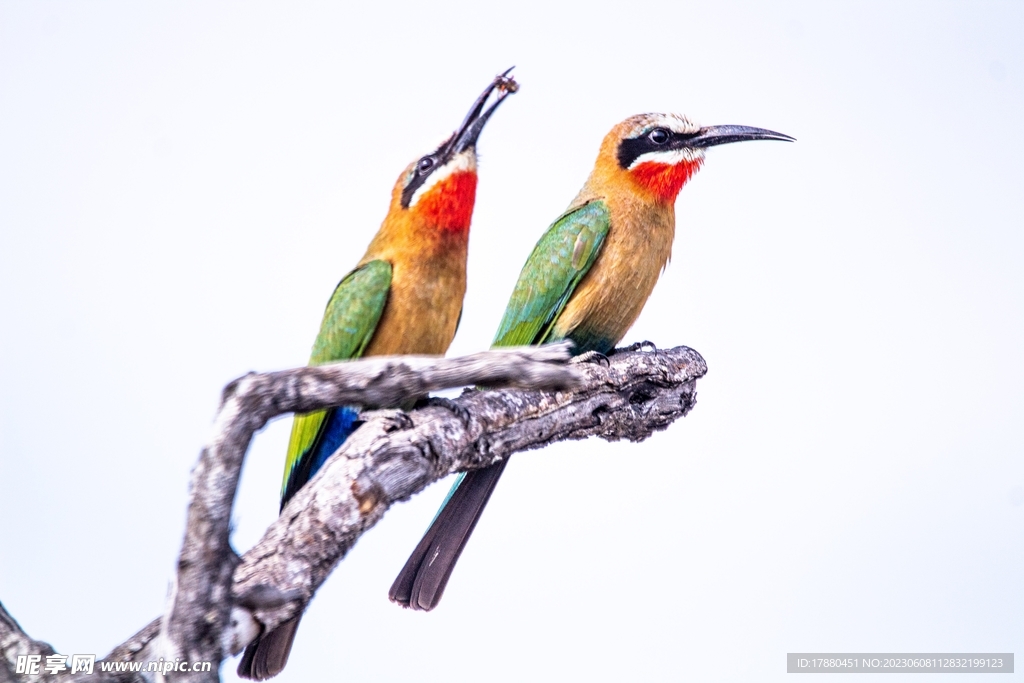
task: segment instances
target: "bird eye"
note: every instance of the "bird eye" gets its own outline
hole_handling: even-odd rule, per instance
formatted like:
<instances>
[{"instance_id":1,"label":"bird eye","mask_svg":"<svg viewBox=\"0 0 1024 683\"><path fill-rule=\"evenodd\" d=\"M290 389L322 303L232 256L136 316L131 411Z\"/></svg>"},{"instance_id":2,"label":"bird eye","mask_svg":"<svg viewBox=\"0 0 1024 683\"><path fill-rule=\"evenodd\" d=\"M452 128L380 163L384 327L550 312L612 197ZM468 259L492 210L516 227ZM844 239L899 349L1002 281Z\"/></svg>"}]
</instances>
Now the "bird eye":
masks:
<instances>
[{"instance_id":1,"label":"bird eye","mask_svg":"<svg viewBox=\"0 0 1024 683\"><path fill-rule=\"evenodd\" d=\"M663 128L656 128L647 135L649 140L656 145L662 145L668 142L671 137L669 131Z\"/></svg>"},{"instance_id":2,"label":"bird eye","mask_svg":"<svg viewBox=\"0 0 1024 683\"><path fill-rule=\"evenodd\" d=\"M432 157L428 156L420 159L417 165L417 169L418 173L423 174L429 171L434 167L435 163L434 159Z\"/></svg>"}]
</instances>

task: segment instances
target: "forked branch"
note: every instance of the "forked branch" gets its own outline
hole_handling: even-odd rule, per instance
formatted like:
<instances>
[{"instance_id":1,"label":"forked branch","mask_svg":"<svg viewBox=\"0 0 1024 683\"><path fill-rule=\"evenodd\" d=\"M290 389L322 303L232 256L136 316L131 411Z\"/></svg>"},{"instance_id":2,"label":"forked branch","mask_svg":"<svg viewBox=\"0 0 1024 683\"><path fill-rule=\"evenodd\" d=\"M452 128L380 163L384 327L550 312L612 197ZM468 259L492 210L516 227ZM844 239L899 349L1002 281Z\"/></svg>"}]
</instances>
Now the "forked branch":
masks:
<instances>
[{"instance_id":1,"label":"forked branch","mask_svg":"<svg viewBox=\"0 0 1024 683\"><path fill-rule=\"evenodd\" d=\"M212 673L169 672L169 680L218 681L216 662L239 651L259 634L302 611L317 589L360 536L381 518L388 508L451 473L487 466L516 452L538 448L553 442L597 436L610 440L640 441L687 413L695 403L695 381L707 372L701 355L684 346L662 351L637 347L620 350L608 359L567 365L567 345L489 351L460 359L384 358L246 376L227 386L212 436L192 474L186 538L180 555L174 594L168 612L108 654L107 661L215 661ZM392 405L433 390L462 385L526 386L531 389L468 390L449 407L429 406L410 412L377 409L364 413L365 424L353 434L307 486L299 491L257 544L240 559L229 547L230 515L244 455L253 434L275 415L347 404ZM23 653L31 641L9 620L0 619L0 642L6 663L13 669L12 654ZM123 674L106 680L135 680L136 674ZM105 680L93 674L89 681Z\"/></svg>"}]
</instances>

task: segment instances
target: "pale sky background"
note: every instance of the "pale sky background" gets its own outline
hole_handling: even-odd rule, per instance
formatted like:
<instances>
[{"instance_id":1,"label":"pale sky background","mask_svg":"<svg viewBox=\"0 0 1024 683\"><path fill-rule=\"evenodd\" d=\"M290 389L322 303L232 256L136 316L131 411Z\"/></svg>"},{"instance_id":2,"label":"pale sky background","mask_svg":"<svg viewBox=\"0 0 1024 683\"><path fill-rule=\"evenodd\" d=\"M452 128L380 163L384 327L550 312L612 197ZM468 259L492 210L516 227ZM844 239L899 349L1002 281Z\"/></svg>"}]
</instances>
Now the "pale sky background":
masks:
<instances>
[{"instance_id":1,"label":"pale sky background","mask_svg":"<svg viewBox=\"0 0 1024 683\"><path fill-rule=\"evenodd\" d=\"M0 5L0 547L0 599L28 632L65 653L105 653L162 611L183 528L187 476L207 435L222 385L245 372L303 365L334 284L355 264L386 212L391 187L402 168L452 131L491 76L514 63L523 90L503 105L484 132L464 317L451 354L487 348L519 269L536 240L583 184L605 131L629 114L677 110L699 121L768 127L797 137L797 144L758 142L715 148L679 200L674 259L626 342L645 340L697 348L710 367L693 413L641 445L584 441L515 456L435 613L406 612L387 602L387 590L449 486L444 482L393 510L364 537L311 603L282 681L784 680L787 651L1024 652L1024 2L856 3L437 3L149 3L5 2ZM290 419L280 419L257 436L248 458L235 513L234 545L244 552L274 518Z\"/></svg>"}]
</instances>

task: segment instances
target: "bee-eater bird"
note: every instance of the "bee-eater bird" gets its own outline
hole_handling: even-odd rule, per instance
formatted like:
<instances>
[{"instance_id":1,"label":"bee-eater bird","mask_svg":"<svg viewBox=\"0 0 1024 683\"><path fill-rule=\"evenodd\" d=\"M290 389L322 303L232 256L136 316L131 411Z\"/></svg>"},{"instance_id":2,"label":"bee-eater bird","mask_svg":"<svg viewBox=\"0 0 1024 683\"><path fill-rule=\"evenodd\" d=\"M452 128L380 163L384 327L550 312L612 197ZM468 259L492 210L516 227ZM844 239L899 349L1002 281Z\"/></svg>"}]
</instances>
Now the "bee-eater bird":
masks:
<instances>
[{"instance_id":1,"label":"bee-eater bird","mask_svg":"<svg viewBox=\"0 0 1024 683\"><path fill-rule=\"evenodd\" d=\"M732 125L701 127L676 114L644 114L631 117L615 126L605 137L590 176L567 210L545 232L523 267L494 340L495 346L540 344L563 340L573 340L576 354L611 352L639 315L669 259L675 231L674 204L680 189L703 164L705 148L732 142L766 139L792 141L792 137L763 129ZM389 590L390 599L412 609L431 610L438 604L452 571L507 463L507 458L491 466L461 474L433 522Z\"/></svg>"},{"instance_id":2,"label":"bee-eater bird","mask_svg":"<svg viewBox=\"0 0 1024 683\"><path fill-rule=\"evenodd\" d=\"M468 238L477 184L476 142L486 122L504 99L519 88L508 70L494 79L472 107L459 129L433 152L416 160L401 173L393 189L389 212L359 263L337 286L328 303L309 361L310 366L371 355L444 354L456 333L465 294ZM280 509L305 485L357 427L358 409L352 406L295 415L286 457ZM279 673L285 666L300 619L299 615L262 635L246 648L237 671L243 677L262 681Z\"/></svg>"}]
</instances>

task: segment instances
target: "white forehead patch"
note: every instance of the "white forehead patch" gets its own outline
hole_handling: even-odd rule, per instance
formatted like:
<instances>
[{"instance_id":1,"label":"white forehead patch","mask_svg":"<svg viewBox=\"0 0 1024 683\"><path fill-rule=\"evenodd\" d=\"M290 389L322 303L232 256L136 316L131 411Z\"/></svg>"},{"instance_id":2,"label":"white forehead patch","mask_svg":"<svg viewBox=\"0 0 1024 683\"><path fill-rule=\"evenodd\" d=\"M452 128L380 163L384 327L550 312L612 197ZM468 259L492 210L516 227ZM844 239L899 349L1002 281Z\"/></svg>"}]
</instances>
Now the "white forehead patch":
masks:
<instances>
[{"instance_id":1,"label":"white forehead patch","mask_svg":"<svg viewBox=\"0 0 1024 683\"><path fill-rule=\"evenodd\" d=\"M471 148L458 154L445 164L431 173L426 180L413 194L409 204L409 208L414 207L423 195L436 185L456 173L463 172L475 172L477 165L476 154Z\"/></svg>"},{"instance_id":2,"label":"white forehead patch","mask_svg":"<svg viewBox=\"0 0 1024 683\"><path fill-rule=\"evenodd\" d=\"M680 149L649 152L640 155L627 167L631 170L641 164L649 162L670 165L675 165L683 162L690 163L701 161L704 159L704 149L697 149L684 148Z\"/></svg>"},{"instance_id":3,"label":"white forehead patch","mask_svg":"<svg viewBox=\"0 0 1024 683\"><path fill-rule=\"evenodd\" d=\"M656 114L646 114L637 116L628 137L637 137L659 127L664 128L676 133L687 134L695 133L700 129L699 125L691 121L683 115L670 113L666 114L660 113Z\"/></svg>"}]
</instances>

